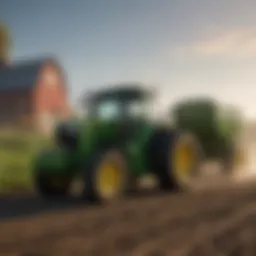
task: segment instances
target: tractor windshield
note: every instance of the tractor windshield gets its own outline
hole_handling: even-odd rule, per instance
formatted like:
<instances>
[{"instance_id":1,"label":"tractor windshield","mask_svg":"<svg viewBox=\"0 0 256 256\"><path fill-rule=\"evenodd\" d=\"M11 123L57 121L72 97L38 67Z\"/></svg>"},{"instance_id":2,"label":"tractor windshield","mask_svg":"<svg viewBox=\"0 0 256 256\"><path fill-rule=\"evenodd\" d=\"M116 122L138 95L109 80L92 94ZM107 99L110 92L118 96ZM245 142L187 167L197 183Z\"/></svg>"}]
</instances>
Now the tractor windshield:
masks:
<instances>
[{"instance_id":1,"label":"tractor windshield","mask_svg":"<svg viewBox=\"0 0 256 256\"><path fill-rule=\"evenodd\" d=\"M141 88L137 86L123 86L121 87L117 87L110 89L101 90L97 92L89 94L86 100L88 104L87 105L88 112L89 116L95 117L104 120L124 120L141 119L148 118L148 113L152 112L149 110L152 105L152 92Z\"/></svg>"},{"instance_id":2,"label":"tractor windshield","mask_svg":"<svg viewBox=\"0 0 256 256\"><path fill-rule=\"evenodd\" d=\"M109 101L104 101L98 104L98 106L96 109L96 116L101 119L105 120L109 120L116 119L120 118L121 115L120 106L119 102L115 100L107 100Z\"/></svg>"},{"instance_id":3,"label":"tractor windshield","mask_svg":"<svg viewBox=\"0 0 256 256\"><path fill-rule=\"evenodd\" d=\"M148 107L147 109L148 102L145 100L131 100L127 101L113 100L106 100L101 102L97 105L95 113L98 118L104 120L108 120L127 119L142 118L146 116L147 116Z\"/></svg>"},{"instance_id":4,"label":"tractor windshield","mask_svg":"<svg viewBox=\"0 0 256 256\"><path fill-rule=\"evenodd\" d=\"M127 106L127 112L128 116L136 118L139 118L147 116L148 108L148 101L144 100L137 101L135 100L128 103L127 102L126 108Z\"/></svg>"}]
</instances>

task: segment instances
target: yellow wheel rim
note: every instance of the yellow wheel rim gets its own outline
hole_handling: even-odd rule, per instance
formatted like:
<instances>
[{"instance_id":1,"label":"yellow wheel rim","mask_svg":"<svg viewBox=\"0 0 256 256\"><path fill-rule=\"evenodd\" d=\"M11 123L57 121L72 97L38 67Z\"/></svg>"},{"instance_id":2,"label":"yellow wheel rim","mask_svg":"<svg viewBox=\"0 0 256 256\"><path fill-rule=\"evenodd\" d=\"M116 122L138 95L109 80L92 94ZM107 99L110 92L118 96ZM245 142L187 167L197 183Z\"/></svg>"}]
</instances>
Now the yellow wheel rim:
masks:
<instances>
[{"instance_id":1,"label":"yellow wheel rim","mask_svg":"<svg viewBox=\"0 0 256 256\"><path fill-rule=\"evenodd\" d=\"M174 164L174 171L176 175L180 178L185 178L190 175L194 167L195 161L195 155L194 148L190 145L187 143L183 141L181 141L177 143L177 145L176 149L174 153L174 160L172 157Z\"/></svg>"},{"instance_id":2,"label":"yellow wheel rim","mask_svg":"<svg viewBox=\"0 0 256 256\"><path fill-rule=\"evenodd\" d=\"M100 167L97 173L96 181L96 185L97 191L98 191L100 196L106 198L112 197L118 194L122 186L122 168L116 163L103 163Z\"/></svg>"}]
</instances>

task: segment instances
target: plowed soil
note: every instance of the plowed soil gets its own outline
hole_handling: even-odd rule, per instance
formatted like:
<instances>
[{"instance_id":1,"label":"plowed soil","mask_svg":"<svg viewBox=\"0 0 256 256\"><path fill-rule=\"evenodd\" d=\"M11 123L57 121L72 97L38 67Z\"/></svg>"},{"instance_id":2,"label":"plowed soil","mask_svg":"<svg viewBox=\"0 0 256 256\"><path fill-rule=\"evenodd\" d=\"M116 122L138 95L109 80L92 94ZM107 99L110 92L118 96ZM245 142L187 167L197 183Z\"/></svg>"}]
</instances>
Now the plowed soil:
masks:
<instances>
[{"instance_id":1,"label":"plowed soil","mask_svg":"<svg viewBox=\"0 0 256 256\"><path fill-rule=\"evenodd\" d=\"M46 213L32 217L15 220L7 220L0 222L0 255L44 256L49 255L55 256L78 255L88 256L93 255L108 256L142 256L178 255L209 256L234 255L256 256L256 188L250 186L237 188L233 186L233 188L221 188L209 190L200 190L188 193L174 195L158 193L139 195L135 198L129 198L121 202L106 206L93 206L70 210L63 212Z\"/></svg>"}]
</instances>

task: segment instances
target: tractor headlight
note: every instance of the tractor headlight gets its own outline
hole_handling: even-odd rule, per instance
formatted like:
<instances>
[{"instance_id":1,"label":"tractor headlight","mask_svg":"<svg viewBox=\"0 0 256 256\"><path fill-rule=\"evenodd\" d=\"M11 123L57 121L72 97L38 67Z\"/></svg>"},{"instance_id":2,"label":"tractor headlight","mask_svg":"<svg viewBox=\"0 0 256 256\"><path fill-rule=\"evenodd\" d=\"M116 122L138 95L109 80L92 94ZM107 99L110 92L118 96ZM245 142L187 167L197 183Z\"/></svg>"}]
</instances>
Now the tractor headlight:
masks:
<instances>
[{"instance_id":1,"label":"tractor headlight","mask_svg":"<svg viewBox=\"0 0 256 256\"><path fill-rule=\"evenodd\" d=\"M62 124L58 126L55 131L55 137L57 144L63 147L70 149L76 148L78 141L78 133L74 126L66 124Z\"/></svg>"}]
</instances>

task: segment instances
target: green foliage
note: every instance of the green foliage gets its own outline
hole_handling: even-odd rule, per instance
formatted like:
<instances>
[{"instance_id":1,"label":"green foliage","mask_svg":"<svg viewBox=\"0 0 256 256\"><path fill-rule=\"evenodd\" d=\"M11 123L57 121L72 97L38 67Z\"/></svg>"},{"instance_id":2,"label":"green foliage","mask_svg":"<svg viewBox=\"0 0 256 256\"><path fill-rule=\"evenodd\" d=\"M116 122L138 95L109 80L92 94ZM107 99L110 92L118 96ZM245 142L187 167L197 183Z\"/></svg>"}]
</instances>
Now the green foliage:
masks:
<instances>
[{"instance_id":1,"label":"green foliage","mask_svg":"<svg viewBox=\"0 0 256 256\"><path fill-rule=\"evenodd\" d=\"M172 110L172 114L174 118L174 125L178 128L184 130L190 131L196 134L201 137L213 137L216 133L216 124L215 126L216 111L217 107L215 103L209 100L204 100L194 99L193 101L186 100L179 102Z\"/></svg>"},{"instance_id":2,"label":"green foliage","mask_svg":"<svg viewBox=\"0 0 256 256\"><path fill-rule=\"evenodd\" d=\"M26 190L31 190L33 185L31 181L32 175L32 167L33 159L38 153L38 152L48 144L49 144L49 139L38 134L21 131L11 130L0 130L0 192L6 192Z\"/></svg>"},{"instance_id":3,"label":"green foliage","mask_svg":"<svg viewBox=\"0 0 256 256\"><path fill-rule=\"evenodd\" d=\"M204 151L205 156L211 158L221 157L222 156L227 144L229 144L231 140L236 139L241 131L242 127L243 121L242 113L234 106L225 105L214 101L210 99L193 99L191 100L185 100L180 102L172 109L171 115L174 116L174 123L176 126L178 128L189 131L195 134L199 140Z\"/></svg>"},{"instance_id":4,"label":"green foliage","mask_svg":"<svg viewBox=\"0 0 256 256\"><path fill-rule=\"evenodd\" d=\"M220 131L224 137L236 137L240 132L242 128L243 122L242 114L241 114L239 110L234 107L227 107L219 110L218 121Z\"/></svg>"}]
</instances>

